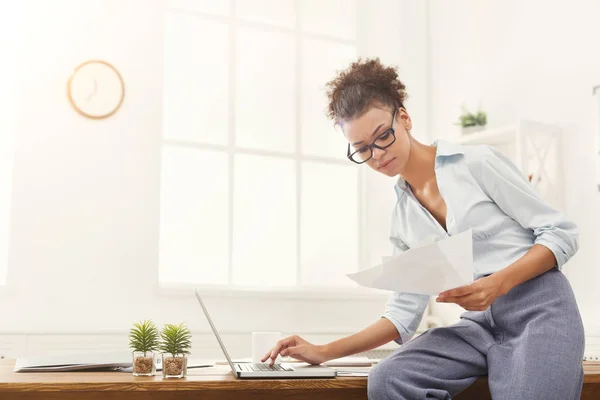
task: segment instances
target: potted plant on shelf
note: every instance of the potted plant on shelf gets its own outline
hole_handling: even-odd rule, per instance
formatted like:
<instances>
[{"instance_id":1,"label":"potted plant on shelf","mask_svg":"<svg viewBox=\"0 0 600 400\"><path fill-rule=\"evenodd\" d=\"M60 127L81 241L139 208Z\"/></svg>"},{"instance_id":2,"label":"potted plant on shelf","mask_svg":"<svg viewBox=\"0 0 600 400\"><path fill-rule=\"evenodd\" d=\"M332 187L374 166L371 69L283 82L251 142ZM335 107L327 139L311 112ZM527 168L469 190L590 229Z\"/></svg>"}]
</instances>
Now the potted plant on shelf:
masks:
<instances>
[{"instance_id":1,"label":"potted plant on shelf","mask_svg":"<svg viewBox=\"0 0 600 400\"><path fill-rule=\"evenodd\" d=\"M134 376L154 376L156 371L156 355L155 351L158 349L159 339L159 335L158 330L152 321L148 320L135 323L129 334L130 348L133 348L133 361L132 370Z\"/></svg>"},{"instance_id":2,"label":"potted plant on shelf","mask_svg":"<svg viewBox=\"0 0 600 400\"><path fill-rule=\"evenodd\" d=\"M178 324L180 325L165 324L163 329L160 334L161 340L159 347L162 353L162 369L164 378L184 378L187 374L187 355L190 354L191 344L191 334L185 323Z\"/></svg>"},{"instance_id":3,"label":"potted plant on shelf","mask_svg":"<svg viewBox=\"0 0 600 400\"><path fill-rule=\"evenodd\" d=\"M486 113L481 110L477 111L476 113L472 113L467 110L465 106L461 106L462 113L459 117L459 122L455 123L461 126L461 132L464 134L471 133L479 131L483 129L487 123L487 118Z\"/></svg>"}]
</instances>

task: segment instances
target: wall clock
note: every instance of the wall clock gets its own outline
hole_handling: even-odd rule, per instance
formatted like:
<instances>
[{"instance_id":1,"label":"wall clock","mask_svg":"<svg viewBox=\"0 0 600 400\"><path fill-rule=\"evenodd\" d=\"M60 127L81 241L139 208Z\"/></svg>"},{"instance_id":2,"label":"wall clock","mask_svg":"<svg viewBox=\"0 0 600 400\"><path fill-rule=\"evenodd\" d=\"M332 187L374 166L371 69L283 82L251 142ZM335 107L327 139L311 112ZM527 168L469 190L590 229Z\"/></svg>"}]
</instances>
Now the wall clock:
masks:
<instances>
[{"instance_id":1,"label":"wall clock","mask_svg":"<svg viewBox=\"0 0 600 400\"><path fill-rule=\"evenodd\" d=\"M121 75L115 67L105 61L97 60L91 60L83 63L76 67L67 84L67 92L69 100L74 109L80 114L88 118L95 119L102 119L110 116L117 112L123 102L125 94L125 86Z\"/></svg>"}]
</instances>

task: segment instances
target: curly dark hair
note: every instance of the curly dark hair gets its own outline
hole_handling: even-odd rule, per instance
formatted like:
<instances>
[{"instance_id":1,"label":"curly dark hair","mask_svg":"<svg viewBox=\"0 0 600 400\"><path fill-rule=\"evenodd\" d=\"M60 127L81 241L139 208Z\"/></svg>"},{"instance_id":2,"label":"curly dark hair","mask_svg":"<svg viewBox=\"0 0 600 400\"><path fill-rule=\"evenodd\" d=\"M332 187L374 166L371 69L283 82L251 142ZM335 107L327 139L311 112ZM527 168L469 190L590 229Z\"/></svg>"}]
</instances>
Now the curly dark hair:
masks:
<instances>
[{"instance_id":1,"label":"curly dark hair","mask_svg":"<svg viewBox=\"0 0 600 400\"><path fill-rule=\"evenodd\" d=\"M342 71L332 80L325 85L329 104L327 113L328 117L338 123L342 120L352 119L360 116L374 106L386 106L394 108L402 107L407 97L405 86L398 78L397 68L393 67L385 67L378 58L366 59L359 58L356 62L352 63L347 69Z\"/></svg>"}]
</instances>

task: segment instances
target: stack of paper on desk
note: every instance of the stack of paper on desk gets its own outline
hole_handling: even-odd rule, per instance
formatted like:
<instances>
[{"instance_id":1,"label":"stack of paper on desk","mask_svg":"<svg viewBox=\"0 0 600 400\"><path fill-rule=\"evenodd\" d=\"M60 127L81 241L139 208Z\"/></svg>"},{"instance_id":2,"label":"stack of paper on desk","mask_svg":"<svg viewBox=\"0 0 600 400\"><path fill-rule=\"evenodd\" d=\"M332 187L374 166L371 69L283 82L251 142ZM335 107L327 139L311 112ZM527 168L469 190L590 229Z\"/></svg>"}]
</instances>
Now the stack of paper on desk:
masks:
<instances>
[{"instance_id":1,"label":"stack of paper on desk","mask_svg":"<svg viewBox=\"0 0 600 400\"><path fill-rule=\"evenodd\" d=\"M334 368L337 372L337 376L344 377L368 377L369 374L371 370L371 367L354 368L350 367L337 367L339 368Z\"/></svg>"},{"instance_id":2,"label":"stack of paper on desk","mask_svg":"<svg viewBox=\"0 0 600 400\"><path fill-rule=\"evenodd\" d=\"M17 358L14 369L15 372L55 372L84 370L101 369L115 369L132 366L132 356L131 352L110 352L106 353L77 354L40 357Z\"/></svg>"},{"instance_id":3,"label":"stack of paper on desk","mask_svg":"<svg viewBox=\"0 0 600 400\"><path fill-rule=\"evenodd\" d=\"M346 276L363 286L400 292L434 295L446 290L466 285L473 282L472 230L469 230L432 244L409 250L386 260L381 265Z\"/></svg>"},{"instance_id":4,"label":"stack of paper on desk","mask_svg":"<svg viewBox=\"0 0 600 400\"><path fill-rule=\"evenodd\" d=\"M349 356L335 359L324 362L323 364L330 367L370 367L373 363L373 361L366 357L360 356Z\"/></svg>"}]
</instances>

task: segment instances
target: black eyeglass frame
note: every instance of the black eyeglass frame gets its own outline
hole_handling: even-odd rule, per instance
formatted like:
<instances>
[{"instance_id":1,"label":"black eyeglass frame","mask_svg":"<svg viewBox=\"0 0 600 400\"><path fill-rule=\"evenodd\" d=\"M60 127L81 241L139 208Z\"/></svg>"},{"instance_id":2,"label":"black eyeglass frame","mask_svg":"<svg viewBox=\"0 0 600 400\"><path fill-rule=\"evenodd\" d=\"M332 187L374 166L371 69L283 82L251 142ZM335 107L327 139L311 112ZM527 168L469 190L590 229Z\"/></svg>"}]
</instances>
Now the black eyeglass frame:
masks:
<instances>
[{"instance_id":1,"label":"black eyeglass frame","mask_svg":"<svg viewBox=\"0 0 600 400\"><path fill-rule=\"evenodd\" d=\"M348 143L347 154L347 158L351 161L357 164L362 164L370 160L373 156L373 148L376 148L384 150L390 146L395 142L396 138L395 133L396 115L398 108L394 112L391 127L376 137L372 143L367 146L363 146L359 149L351 153L350 151L351 147L350 143ZM370 156L366 159L360 162L353 159L353 156L360 151L364 150L366 148L364 147L368 147L370 151ZM377 140L388 133L392 135L393 139L388 145L384 146L380 146L376 144Z\"/></svg>"}]
</instances>

